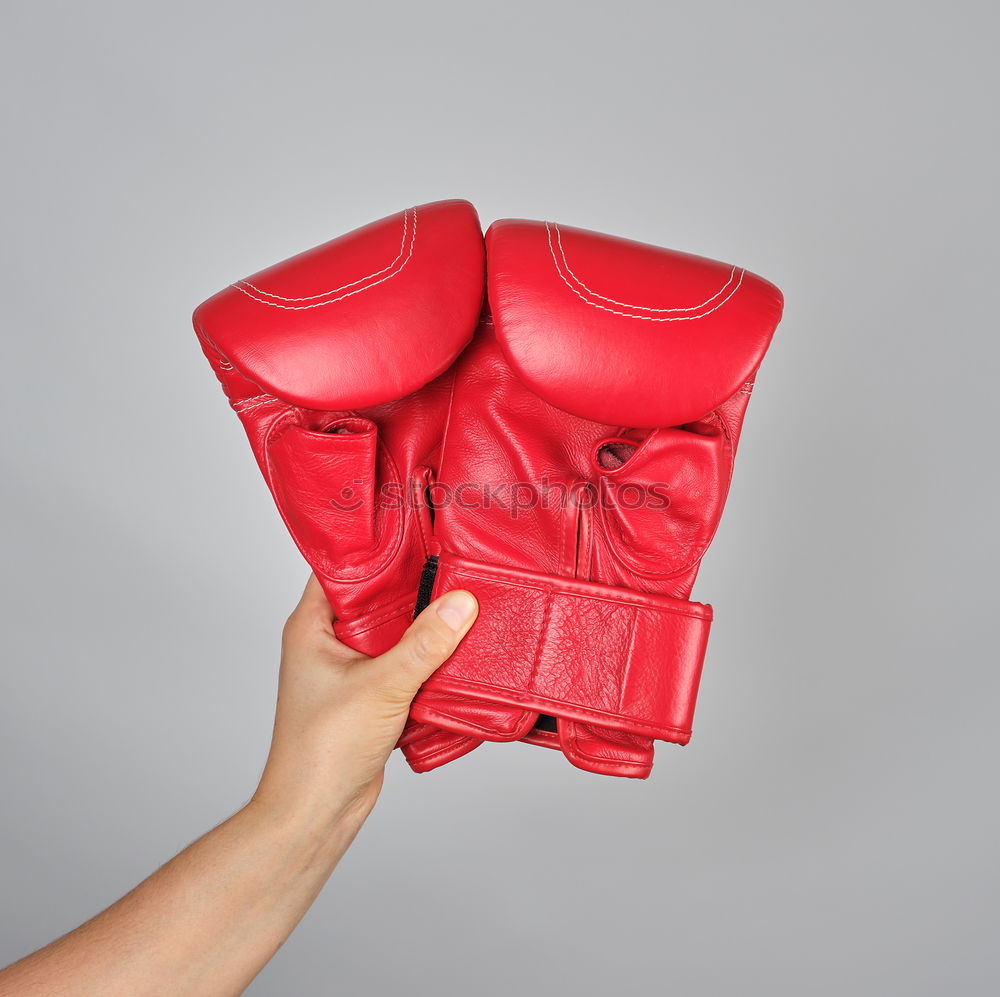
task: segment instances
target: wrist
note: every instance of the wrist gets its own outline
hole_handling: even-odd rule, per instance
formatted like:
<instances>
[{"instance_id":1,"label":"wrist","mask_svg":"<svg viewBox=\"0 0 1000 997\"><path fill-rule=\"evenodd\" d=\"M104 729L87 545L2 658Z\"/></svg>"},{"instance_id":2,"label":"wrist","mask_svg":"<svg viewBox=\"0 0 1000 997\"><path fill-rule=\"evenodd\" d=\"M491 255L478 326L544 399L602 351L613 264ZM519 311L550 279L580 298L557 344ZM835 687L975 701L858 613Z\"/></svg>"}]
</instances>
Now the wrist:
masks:
<instances>
[{"instance_id":1,"label":"wrist","mask_svg":"<svg viewBox=\"0 0 1000 997\"><path fill-rule=\"evenodd\" d=\"M340 790L327 786L315 792L299 785L289 786L286 781L272 779L266 770L258 787L244 809L256 819L290 835L313 835L332 842L343 839L345 848L364 822L374 806L380 787L372 785L353 790Z\"/></svg>"}]
</instances>

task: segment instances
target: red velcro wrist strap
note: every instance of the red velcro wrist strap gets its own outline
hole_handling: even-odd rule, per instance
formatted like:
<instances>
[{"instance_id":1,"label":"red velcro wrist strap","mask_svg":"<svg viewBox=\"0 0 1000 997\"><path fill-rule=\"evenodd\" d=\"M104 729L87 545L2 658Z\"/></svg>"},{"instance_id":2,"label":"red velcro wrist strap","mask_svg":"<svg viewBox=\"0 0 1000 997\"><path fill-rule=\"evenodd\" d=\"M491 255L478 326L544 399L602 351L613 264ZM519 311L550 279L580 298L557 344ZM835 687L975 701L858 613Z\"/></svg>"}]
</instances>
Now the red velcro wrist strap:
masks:
<instances>
[{"instance_id":1,"label":"red velcro wrist strap","mask_svg":"<svg viewBox=\"0 0 1000 997\"><path fill-rule=\"evenodd\" d=\"M435 581L434 596L457 587L471 591L479 601L479 618L452 657L427 680L423 688L493 701L681 743L689 741L698 685L712 614L710 606L602 584L491 566L442 554Z\"/></svg>"}]
</instances>

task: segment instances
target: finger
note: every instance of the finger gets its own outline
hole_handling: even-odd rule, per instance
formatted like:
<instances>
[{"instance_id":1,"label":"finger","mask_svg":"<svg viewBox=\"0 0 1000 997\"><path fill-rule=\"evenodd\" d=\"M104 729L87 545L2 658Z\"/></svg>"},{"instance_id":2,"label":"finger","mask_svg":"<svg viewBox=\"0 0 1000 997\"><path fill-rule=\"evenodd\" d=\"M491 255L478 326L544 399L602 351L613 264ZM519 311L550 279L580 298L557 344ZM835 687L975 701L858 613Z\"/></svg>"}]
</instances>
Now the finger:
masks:
<instances>
[{"instance_id":1,"label":"finger","mask_svg":"<svg viewBox=\"0 0 1000 997\"><path fill-rule=\"evenodd\" d=\"M311 572L302 595L297 605L289 618L289 622L295 621L310 625L317 625L332 633L334 614L332 609L315 574Z\"/></svg>"},{"instance_id":2,"label":"finger","mask_svg":"<svg viewBox=\"0 0 1000 997\"><path fill-rule=\"evenodd\" d=\"M410 626L398 644L379 658L379 669L386 678L392 677L391 686L405 690L413 695L424 681L451 655L473 624L478 613L478 605L473 595L466 590L455 590L445 594L427 606Z\"/></svg>"}]
</instances>

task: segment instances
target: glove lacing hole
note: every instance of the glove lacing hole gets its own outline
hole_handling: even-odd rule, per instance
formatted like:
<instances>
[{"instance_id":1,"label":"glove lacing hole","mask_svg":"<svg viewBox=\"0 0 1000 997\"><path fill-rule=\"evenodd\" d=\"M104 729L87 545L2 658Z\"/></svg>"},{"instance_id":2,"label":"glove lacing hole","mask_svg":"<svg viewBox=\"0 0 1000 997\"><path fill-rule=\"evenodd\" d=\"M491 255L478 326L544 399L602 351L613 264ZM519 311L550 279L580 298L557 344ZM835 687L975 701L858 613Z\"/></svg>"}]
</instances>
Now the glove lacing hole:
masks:
<instances>
[{"instance_id":1,"label":"glove lacing hole","mask_svg":"<svg viewBox=\"0 0 1000 997\"><path fill-rule=\"evenodd\" d=\"M594 461L598 468L605 471L614 471L623 466L633 455L638 448L638 444L624 439L613 439L602 442L595 450Z\"/></svg>"}]
</instances>

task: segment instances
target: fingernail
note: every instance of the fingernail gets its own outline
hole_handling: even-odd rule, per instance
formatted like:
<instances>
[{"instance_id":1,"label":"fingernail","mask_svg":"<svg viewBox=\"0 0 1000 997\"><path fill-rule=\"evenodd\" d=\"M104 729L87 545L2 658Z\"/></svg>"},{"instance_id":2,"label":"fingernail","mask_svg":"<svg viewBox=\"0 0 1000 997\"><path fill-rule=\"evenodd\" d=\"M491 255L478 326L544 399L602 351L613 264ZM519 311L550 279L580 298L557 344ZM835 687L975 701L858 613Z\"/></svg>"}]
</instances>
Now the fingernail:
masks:
<instances>
[{"instance_id":1,"label":"fingernail","mask_svg":"<svg viewBox=\"0 0 1000 997\"><path fill-rule=\"evenodd\" d=\"M461 630L473 615L476 609L476 601L470 593L463 591L454 591L445 596L437 608L437 614L451 629L457 632Z\"/></svg>"}]
</instances>

